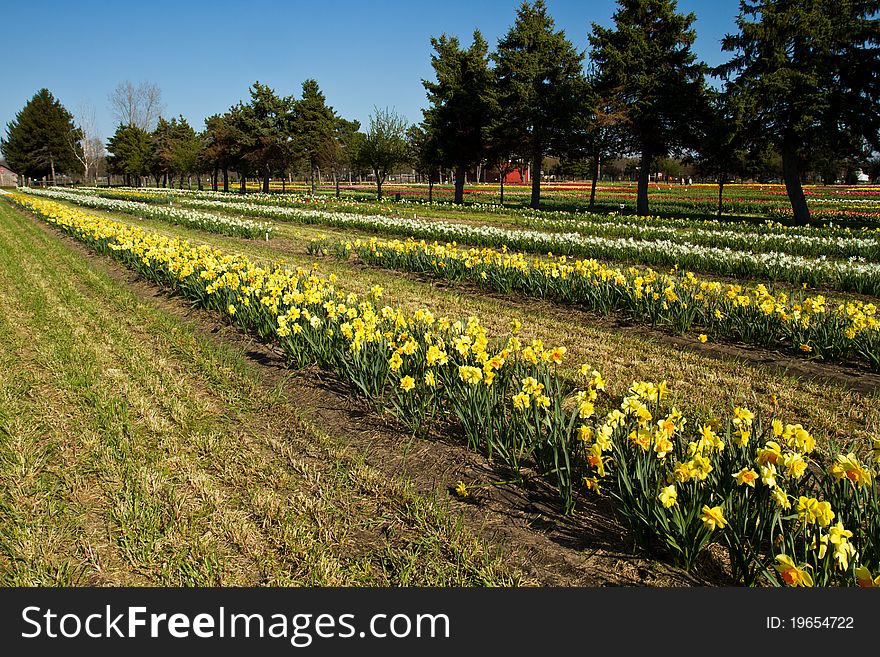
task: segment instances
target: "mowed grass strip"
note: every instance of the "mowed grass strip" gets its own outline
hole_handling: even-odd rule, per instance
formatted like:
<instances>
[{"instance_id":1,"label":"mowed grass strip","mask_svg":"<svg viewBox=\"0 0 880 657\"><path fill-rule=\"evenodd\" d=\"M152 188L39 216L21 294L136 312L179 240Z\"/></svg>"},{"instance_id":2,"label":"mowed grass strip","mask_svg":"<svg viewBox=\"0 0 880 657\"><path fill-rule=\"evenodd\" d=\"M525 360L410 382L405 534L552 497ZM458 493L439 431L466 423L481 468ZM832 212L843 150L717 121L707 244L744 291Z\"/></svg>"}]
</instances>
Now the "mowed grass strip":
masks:
<instances>
[{"instance_id":1,"label":"mowed grass strip","mask_svg":"<svg viewBox=\"0 0 880 657\"><path fill-rule=\"evenodd\" d=\"M147 302L59 238L41 229L32 219L0 203L0 389L0 585L515 585L522 576L503 562L496 549L464 530L459 516L442 501L418 495L408 481L386 477L343 448L343 437L324 434L304 420L283 390L268 390L245 364L240 354L199 337L196 327Z\"/></svg>"},{"instance_id":2,"label":"mowed grass strip","mask_svg":"<svg viewBox=\"0 0 880 657\"><path fill-rule=\"evenodd\" d=\"M710 418L727 416L735 405L744 405L767 414L773 411L773 395L778 400L782 420L802 424L815 435L821 447L833 441L842 446L859 445L863 449L870 445L870 438L880 434L880 391L865 394L847 385L780 370L778 366L768 367L721 354L688 349L610 326L606 319L553 303L510 295L488 294L469 286L457 286L403 273L367 267L356 262L327 258L318 261L321 272L338 275L340 288L365 295L374 284L384 288L386 302L411 310L428 306L437 316L463 317L478 315L483 325L495 333L506 334L515 319L523 323L522 339L542 339L548 346L563 345L569 350L561 372L574 378L579 363L589 363L603 373L611 398L619 400L634 380L669 381L673 404L688 417ZM229 253L239 253L264 262L282 261L291 266L311 267L317 260L305 252L308 241L319 235L345 236L345 232L292 226L286 237L268 242L221 236L154 221L143 222L129 216L89 210L118 221L143 226L167 235L184 237L195 243L211 244Z\"/></svg>"}]
</instances>

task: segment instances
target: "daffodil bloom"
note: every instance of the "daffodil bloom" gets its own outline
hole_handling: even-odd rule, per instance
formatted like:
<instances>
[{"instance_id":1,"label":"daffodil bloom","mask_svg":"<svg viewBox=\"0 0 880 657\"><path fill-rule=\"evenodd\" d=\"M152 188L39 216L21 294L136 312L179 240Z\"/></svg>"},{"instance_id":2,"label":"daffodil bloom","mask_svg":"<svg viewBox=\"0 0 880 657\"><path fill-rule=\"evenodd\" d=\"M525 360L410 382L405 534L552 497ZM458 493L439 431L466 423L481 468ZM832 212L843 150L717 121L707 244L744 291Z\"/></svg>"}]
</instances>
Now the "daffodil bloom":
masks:
<instances>
[{"instance_id":1,"label":"daffodil bloom","mask_svg":"<svg viewBox=\"0 0 880 657\"><path fill-rule=\"evenodd\" d=\"M672 451L673 447L672 441L664 435L660 434L655 437L654 444L654 450L658 459L663 459Z\"/></svg>"},{"instance_id":2,"label":"daffodil bloom","mask_svg":"<svg viewBox=\"0 0 880 657\"><path fill-rule=\"evenodd\" d=\"M412 376L406 376L401 379L400 388L406 392L410 392L415 386L415 382Z\"/></svg>"},{"instance_id":3,"label":"daffodil bloom","mask_svg":"<svg viewBox=\"0 0 880 657\"><path fill-rule=\"evenodd\" d=\"M753 469L744 468L733 475L739 485L746 485L754 488L758 475Z\"/></svg>"},{"instance_id":4,"label":"daffodil bloom","mask_svg":"<svg viewBox=\"0 0 880 657\"><path fill-rule=\"evenodd\" d=\"M813 578L807 570L810 566L806 564L799 566L787 555L781 554L776 557L776 563L774 567L788 586L797 587L813 587Z\"/></svg>"},{"instance_id":5,"label":"daffodil bloom","mask_svg":"<svg viewBox=\"0 0 880 657\"><path fill-rule=\"evenodd\" d=\"M826 501L821 501L815 498L800 496L798 499L798 504L797 511L799 519L806 524L816 524L822 527L827 527L836 514L832 511L830 503Z\"/></svg>"},{"instance_id":6,"label":"daffodil bloom","mask_svg":"<svg viewBox=\"0 0 880 657\"><path fill-rule=\"evenodd\" d=\"M872 574L868 568L864 566L860 566L855 569L856 582L860 588L880 588L880 574L876 578L872 578Z\"/></svg>"},{"instance_id":7,"label":"daffodil bloom","mask_svg":"<svg viewBox=\"0 0 880 657\"><path fill-rule=\"evenodd\" d=\"M723 514L723 510L721 506L708 507L708 505L704 505L701 510L700 518L707 529L714 531L717 529L722 529L726 526L727 522Z\"/></svg>"},{"instance_id":8,"label":"daffodil bloom","mask_svg":"<svg viewBox=\"0 0 880 657\"><path fill-rule=\"evenodd\" d=\"M683 462L678 462L673 469L673 478L680 483L685 483L691 479L691 469L687 463Z\"/></svg>"},{"instance_id":9,"label":"daffodil bloom","mask_svg":"<svg viewBox=\"0 0 880 657\"><path fill-rule=\"evenodd\" d=\"M586 425L580 425L577 430L578 439L588 444L591 440L593 435L593 429Z\"/></svg>"},{"instance_id":10,"label":"daffodil bloom","mask_svg":"<svg viewBox=\"0 0 880 657\"><path fill-rule=\"evenodd\" d=\"M861 464L854 453L850 452L848 455L839 454L836 456L835 461L830 468L830 472L835 478L839 480L845 477L858 486L866 486L870 484L872 477L871 473Z\"/></svg>"},{"instance_id":11,"label":"daffodil bloom","mask_svg":"<svg viewBox=\"0 0 880 657\"><path fill-rule=\"evenodd\" d=\"M432 388L436 388L437 384L434 372L432 371L426 371L424 379L426 385Z\"/></svg>"},{"instance_id":12,"label":"daffodil bloom","mask_svg":"<svg viewBox=\"0 0 880 657\"><path fill-rule=\"evenodd\" d=\"M461 497L469 497L469 492L466 486L463 481L458 481L454 491Z\"/></svg>"},{"instance_id":13,"label":"daffodil bloom","mask_svg":"<svg viewBox=\"0 0 880 657\"><path fill-rule=\"evenodd\" d=\"M783 459L780 445L774 441L768 441L763 448L759 448L756 461L760 465L780 463Z\"/></svg>"},{"instance_id":14,"label":"daffodil bloom","mask_svg":"<svg viewBox=\"0 0 880 657\"><path fill-rule=\"evenodd\" d=\"M235 315L236 311L236 307L234 305L230 304L227 307L227 312L231 315Z\"/></svg>"},{"instance_id":15,"label":"daffodil bloom","mask_svg":"<svg viewBox=\"0 0 880 657\"><path fill-rule=\"evenodd\" d=\"M472 385L476 385L483 379L483 371L479 368L468 366L459 366L459 376L461 380Z\"/></svg>"},{"instance_id":16,"label":"daffodil bloom","mask_svg":"<svg viewBox=\"0 0 880 657\"><path fill-rule=\"evenodd\" d=\"M778 437L782 436L783 432L783 423L777 418L772 420L771 426L772 432L774 436Z\"/></svg>"},{"instance_id":17,"label":"daffodil bloom","mask_svg":"<svg viewBox=\"0 0 880 657\"><path fill-rule=\"evenodd\" d=\"M670 508L677 503L677 491L675 485L670 485L661 489L660 493L658 497L665 509L666 508Z\"/></svg>"},{"instance_id":18,"label":"daffodil bloom","mask_svg":"<svg viewBox=\"0 0 880 657\"><path fill-rule=\"evenodd\" d=\"M698 336L698 340L702 343L706 343L708 340L708 336L705 334L701 334Z\"/></svg>"},{"instance_id":19,"label":"daffodil bloom","mask_svg":"<svg viewBox=\"0 0 880 657\"><path fill-rule=\"evenodd\" d=\"M791 508L791 502L787 494L781 488L776 487L771 491L771 495L778 508L783 510L787 510Z\"/></svg>"},{"instance_id":20,"label":"daffodil bloom","mask_svg":"<svg viewBox=\"0 0 880 657\"><path fill-rule=\"evenodd\" d=\"M601 489L599 481L596 477L585 477L584 482L587 489L592 491L597 494L601 495Z\"/></svg>"},{"instance_id":21,"label":"daffodil bloom","mask_svg":"<svg viewBox=\"0 0 880 657\"><path fill-rule=\"evenodd\" d=\"M523 410L529 408L531 404L531 399L528 394L521 392L513 397L513 405L516 410Z\"/></svg>"},{"instance_id":22,"label":"daffodil bloom","mask_svg":"<svg viewBox=\"0 0 880 657\"><path fill-rule=\"evenodd\" d=\"M784 455L784 465L789 476L796 479L801 478L804 474L808 465L801 455L796 452L792 452Z\"/></svg>"}]
</instances>

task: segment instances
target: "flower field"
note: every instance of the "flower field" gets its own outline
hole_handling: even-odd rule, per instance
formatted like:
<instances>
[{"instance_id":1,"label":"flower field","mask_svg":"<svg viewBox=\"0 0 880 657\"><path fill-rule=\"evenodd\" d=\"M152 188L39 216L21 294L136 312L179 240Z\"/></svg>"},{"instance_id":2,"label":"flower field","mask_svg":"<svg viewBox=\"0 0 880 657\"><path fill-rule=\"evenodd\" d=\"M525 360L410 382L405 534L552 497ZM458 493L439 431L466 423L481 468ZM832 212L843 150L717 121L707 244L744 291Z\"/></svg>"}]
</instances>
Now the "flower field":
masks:
<instances>
[{"instance_id":1,"label":"flower field","mask_svg":"<svg viewBox=\"0 0 880 657\"><path fill-rule=\"evenodd\" d=\"M467 281L505 294L515 290L530 296L583 306L606 314L617 312L635 320L682 334L699 328L714 339L731 340L775 348L783 346L806 355L833 360L857 359L880 371L880 325L876 304L853 300L831 306L823 295L808 296L802 292L772 294L763 284L750 289L739 285L698 278L691 272L675 276L650 269L608 267L595 260L571 260L566 257L534 258L506 250L459 248L451 244L372 239L330 244L317 240L310 247L314 254L333 252L345 258L352 252L369 265L423 273L455 281Z\"/></svg>"},{"instance_id":2,"label":"flower field","mask_svg":"<svg viewBox=\"0 0 880 657\"><path fill-rule=\"evenodd\" d=\"M132 214L145 219L159 219L170 223L199 229L220 234L250 238L259 238L264 236L268 240L273 228L270 224L242 218L235 218L195 211L191 209L176 207L166 204L156 205L139 202L105 198L95 195L83 195L55 189L28 189L27 193L44 197L73 202L90 208Z\"/></svg>"},{"instance_id":3,"label":"flower field","mask_svg":"<svg viewBox=\"0 0 880 657\"><path fill-rule=\"evenodd\" d=\"M179 201L189 206L222 211L231 209L237 215L369 231L432 240L453 241L476 246L503 247L535 253L551 253L690 270L705 273L820 287L839 291L880 295L880 263L875 260L880 239L874 232L828 231L813 237L806 228L789 235L784 228L764 227L764 233L738 234L730 230L712 231L691 227L646 228L652 238L627 236L608 237L590 232L589 226L599 226L599 232L610 226L610 231L627 231L619 221L576 221L572 227L586 232L561 232L565 221L543 219L545 229L549 221L553 231L509 228L488 224L477 225L435 220L320 210L255 203L228 202L228 196L223 200L200 199ZM110 201L96 199L96 194L65 194L68 201L79 202L75 196L84 196L83 204L106 204ZM758 245L757 249L737 250L724 245L725 239L734 240L739 246ZM144 212L157 213L162 206L143 202ZM829 258L824 251L851 254L845 259ZM761 251L761 244L788 250ZM114 200L126 207L136 206L137 202ZM157 192L150 192L146 198L156 198ZM800 255L796 252L812 252L812 256Z\"/></svg>"},{"instance_id":4,"label":"flower field","mask_svg":"<svg viewBox=\"0 0 880 657\"><path fill-rule=\"evenodd\" d=\"M279 348L294 367L316 366L347 382L367 404L419 435L451 434L510 469L519 481L537 475L555 487L561 508L570 510L588 495L608 495L638 545L683 568L696 569L709 548L724 551L732 578L738 583L799 586L874 585L880 572L880 518L876 478L880 456L880 437L867 445L820 444L807 428L775 405L768 415L738 404L723 417L685 416L669 399L675 387L662 379L632 381L624 395L610 396L599 365L577 363L575 379L562 374L568 348L522 338L524 318L505 334L490 331L475 317L443 317L428 307L410 311L384 302L380 286L367 295L351 293L347 280L309 268L259 264L251 258L102 217L49 200L16 193L10 200L96 251L110 256L154 283L179 294ZM671 257L680 270L703 270L692 263L737 262L726 274L763 277L875 294L879 276L871 264L776 254L773 262L756 254L688 245L685 251L674 251L674 242L592 237L576 233L543 232L272 206L234 204L242 215L346 228L359 228L508 249L471 250L418 242L351 241L350 247L367 263L409 269L590 307L624 313L679 331L701 329L718 336L800 349L801 345L826 358L858 358L878 367L876 306L856 299L834 307L819 294L772 293L763 285L750 288L696 277L600 264L598 258L627 259L625 253L657 252L645 258ZM571 251L543 246L561 236L592 251L589 260L570 260ZM511 249L567 253L567 257L530 258ZM133 205L164 211L160 203L129 202ZM80 203L82 193L55 197ZM100 208L129 213L132 206ZM460 231L467 239L442 233Z\"/></svg>"}]
</instances>

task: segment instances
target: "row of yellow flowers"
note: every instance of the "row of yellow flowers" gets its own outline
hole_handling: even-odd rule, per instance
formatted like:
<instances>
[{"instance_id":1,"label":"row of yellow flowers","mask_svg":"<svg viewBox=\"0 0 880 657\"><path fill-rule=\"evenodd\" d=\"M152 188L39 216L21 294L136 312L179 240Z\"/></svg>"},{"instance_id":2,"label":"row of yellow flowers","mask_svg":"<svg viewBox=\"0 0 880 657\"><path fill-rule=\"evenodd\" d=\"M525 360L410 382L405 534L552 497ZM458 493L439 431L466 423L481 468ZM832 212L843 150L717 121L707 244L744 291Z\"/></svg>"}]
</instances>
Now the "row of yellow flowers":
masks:
<instances>
[{"instance_id":1,"label":"row of yellow flowers","mask_svg":"<svg viewBox=\"0 0 880 657\"><path fill-rule=\"evenodd\" d=\"M475 317L461 320L435 316L428 308L411 313L380 303L383 291L376 286L366 298L343 291L334 276L323 277L315 270L262 266L246 258L113 221L49 201L18 195L11 199L92 248L112 256L149 279L229 317L236 324L282 346L293 365L330 368L378 408L392 413L412 431L443 430L461 433L472 448L482 450L524 474L536 472L557 486L564 507L571 508L580 492L605 490L618 501L616 508L643 547L662 551L690 569L711 542L727 547L736 581L798 585L875 584L872 574L880 567L880 532L875 469L880 457L880 438L869 460L847 450L822 463L816 456L816 440L800 424L786 424L778 417L762 418L740 407L726 421L689 421L676 408L667 408L668 387L663 383L635 382L619 404L607 398L601 372L583 363L577 386L558 374L567 349L518 339L518 325L505 337L491 336Z\"/></svg>"},{"instance_id":2,"label":"row of yellow flowers","mask_svg":"<svg viewBox=\"0 0 880 657\"><path fill-rule=\"evenodd\" d=\"M696 329L709 338L739 341L774 348L785 347L802 354L825 359L857 359L880 371L880 318L875 304L853 299L832 305L823 295L806 295L803 291L774 293L762 284L749 288L733 283L724 283L673 270L665 273L648 268L610 266L593 259L572 259L565 256L532 257L503 249L457 247L454 243L370 239L339 242L315 241L310 244L310 253L334 253L345 258L353 251L366 263L387 268L419 272L456 281L467 281L502 292L518 291L529 295L582 306L604 313L620 313L638 321L680 333Z\"/></svg>"}]
</instances>

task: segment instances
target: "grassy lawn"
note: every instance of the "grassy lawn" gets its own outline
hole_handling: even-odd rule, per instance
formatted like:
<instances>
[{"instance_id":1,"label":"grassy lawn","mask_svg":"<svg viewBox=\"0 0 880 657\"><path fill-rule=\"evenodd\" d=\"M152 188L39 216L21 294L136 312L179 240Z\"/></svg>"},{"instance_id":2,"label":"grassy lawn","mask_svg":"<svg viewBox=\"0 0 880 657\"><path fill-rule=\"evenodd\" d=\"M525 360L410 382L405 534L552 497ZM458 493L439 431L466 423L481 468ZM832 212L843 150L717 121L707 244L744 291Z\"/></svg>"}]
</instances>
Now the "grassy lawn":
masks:
<instances>
[{"instance_id":1,"label":"grassy lawn","mask_svg":"<svg viewBox=\"0 0 880 657\"><path fill-rule=\"evenodd\" d=\"M420 495L406 479L388 476L365 463L331 427L317 428L290 399L297 392L264 385L240 352L204 338L195 323L163 309L65 241L39 227L35 221L0 202L0 384L0 585L508 585L520 583L523 575L490 544L466 529L448 501Z\"/></svg>"}]
</instances>

